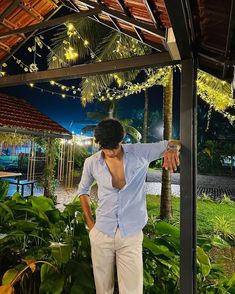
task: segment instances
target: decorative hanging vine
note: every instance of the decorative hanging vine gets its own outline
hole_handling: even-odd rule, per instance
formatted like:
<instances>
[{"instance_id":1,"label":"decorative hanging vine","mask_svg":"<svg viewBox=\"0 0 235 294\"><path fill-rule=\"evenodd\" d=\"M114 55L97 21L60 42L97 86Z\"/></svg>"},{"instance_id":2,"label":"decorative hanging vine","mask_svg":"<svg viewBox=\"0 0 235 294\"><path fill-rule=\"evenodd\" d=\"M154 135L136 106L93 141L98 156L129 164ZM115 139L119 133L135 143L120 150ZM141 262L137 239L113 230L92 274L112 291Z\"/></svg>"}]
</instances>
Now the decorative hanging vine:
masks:
<instances>
[{"instance_id":1,"label":"decorative hanging vine","mask_svg":"<svg viewBox=\"0 0 235 294\"><path fill-rule=\"evenodd\" d=\"M233 124L235 120L235 115L232 115L226 110L230 107L234 108L235 106L235 100L232 98L231 85L225 81L223 81L201 70L198 70L197 89L197 93L201 98L203 100L208 104L216 111L222 114L228 119L231 124Z\"/></svg>"}]
</instances>

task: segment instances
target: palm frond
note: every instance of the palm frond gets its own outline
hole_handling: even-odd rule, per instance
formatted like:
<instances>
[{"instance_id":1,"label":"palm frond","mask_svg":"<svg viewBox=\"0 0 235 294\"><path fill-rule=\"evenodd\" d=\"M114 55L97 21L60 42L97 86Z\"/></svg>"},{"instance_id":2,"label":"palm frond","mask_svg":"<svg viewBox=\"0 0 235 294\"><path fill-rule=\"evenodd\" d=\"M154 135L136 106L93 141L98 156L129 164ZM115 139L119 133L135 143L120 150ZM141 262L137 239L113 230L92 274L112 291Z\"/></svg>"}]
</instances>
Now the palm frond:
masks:
<instances>
[{"instance_id":1,"label":"palm frond","mask_svg":"<svg viewBox=\"0 0 235 294\"><path fill-rule=\"evenodd\" d=\"M126 134L130 135L132 138L134 143L136 143L140 142L140 141L142 137L141 133L136 129L132 126L128 125L123 126L125 127Z\"/></svg>"},{"instance_id":2,"label":"palm frond","mask_svg":"<svg viewBox=\"0 0 235 294\"><path fill-rule=\"evenodd\" d=\"M87 112L86 114L87 118L88 118L100 121L101 120L102 120L107 117L107 113L103 112Z\"/></svg>"},{"instance_id":3,"label":"palm frond","mask_svg":"<svg viewBox=\"0 0 235 294\"><path fill-rule=\"evenodd\" d=\"M97 125L87 125L89 126L85 126L85 127L81 129L81 132L84 134L88 132L93 132L96 126Z\"/></svg>"},{"instance_id":4,"label":"palm frond","mask_svg":"<svg viewBox=\"0 0 235 294\"><path fill-rule=\"evenodd\" d=\"M68 36L67 31L67 27L65 26L59 29L52 39L52 43L51 47L53 50L53 52L50 52L48 56L48 67L52 69L52 68L56 68L77 63L77 60L73 60L64 62L65 58L64 56L65 52L66 42L71 45L72 48L74 48L75 52L78 52L78 58L82 59L90 55L90 49L86 46L84 46L84 40L87 40L89 43L89 47L95 50L96 47L100 42L110 31L111 30L86 17L80 18L75 22L73 24L76 30L81 37L79 38L77 34L71 37Z\"/></svg>"},{"instance_id":5,"label":"palm frond","mask_svg":"<svg viewBox=\"0 0 235 294\"><path fill-rule=\"evenodd\" d=\"M96 53L100 60L104 61L110 60L114 60L131 57L132 56L142 55L150 53L151 49L134 39L124 35L117 32L113 32L106 36L97 48ZM84 106L88 103L93 102L94 96L98 95L104 91L108 87L113 84L119 87L127 81L131 81L135 80L141 70L131 70L133 71L120 72L115 75L113 74L109 74L94 76L89 77L82 81L81 85L82 91L81 93L82 97L82 103ZM116 84L116 80L117 76L119 81L123 82L119 84ZM117 50L117 46L119 46L119 50ZM123 51L121 49L123 45Z\"/></svg>"}]
</instances>

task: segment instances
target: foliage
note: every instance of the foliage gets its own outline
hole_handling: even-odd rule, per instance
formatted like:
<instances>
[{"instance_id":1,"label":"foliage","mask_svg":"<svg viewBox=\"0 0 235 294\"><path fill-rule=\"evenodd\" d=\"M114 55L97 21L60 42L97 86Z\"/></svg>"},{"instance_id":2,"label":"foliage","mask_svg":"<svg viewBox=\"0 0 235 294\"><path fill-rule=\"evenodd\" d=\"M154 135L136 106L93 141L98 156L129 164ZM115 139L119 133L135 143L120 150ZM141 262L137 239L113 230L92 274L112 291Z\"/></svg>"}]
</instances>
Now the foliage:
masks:
<instances>
[{"instance_id":1,"label":"foliage","mask_svg":"<svg viewBox=\"0 0 235 294\"><path fill-rule=\"evenodd\" d=\"M231 124L233 124L235 120L235 115L231 115L225 110L230 107L235 107L234 99L232 97L231 86L230 84L215 77L201 70L198 70L197 89L197 94L207 103L217 111L221 113L226 117L227 117Z\"/></svg>"},{"instance_id":2,"label":"foliage","mask_svg":"<svg viewBox=\"0 0 235 294\"><path fill-rule=\"evenodd\" d=\"M26 135L15 133L0 133L0 143L8 143L10 145L20 145L25 143L33 139L32 138L32 137L28 135Z\"/></svg>"},{"instance_id":3,"label":"foliage","mask_svg":"<svg viewBox=\"0 0 235 294\"><path fill-rule=\"evenodd\" d=\"M82 169L85 159L89 156L89 154L86 148L78 145L75 146L74 155L74 166L76 170L76 168L78 169Z\"/></svg>"},{"instance_id":4,"label":"foliage","mask_svg":"<svg viewBox=\"0 0 235 294\"><path fill-rule=\"evenodd\" d=\"M199 173L204 174L211 174L215 175L220 174L228 174L233 175L233 168L235 153L235 145L231 143L227 143L222 141L214 140L207 140L204 144L199 145L198 152L198 169ZM229 166L225 164L225 161L230 162Z\"/></svg>"},{"instance_id":5,"label":"foliage","mask_svg":"<svg viewBox=\"0 0 235 294\"><path fill-rule=\"evenodd\" d=\"M223 239L228 240L234 241L234 245L235 243L235 232L233 232L233 224L235 221L235 219L234 218L229 220L224 217L226 216L219 216L221 217L216 216L215 219L214 225L214 229L215 233L223 238Z\"/></svg>"},{"instance_id":6,"label":"foliage","mask_svg":"<svg viewBox=\"0 0 235 294\"><path fill-rule=\"evenodd\" d=\"M45 293L52 294L95 293L92 272L89 239L85 226L78 199L67 205L62 212L55 208L52 200L44 197L31 197L26 201L16 192L11 200L0 200L0 275L2 279L2 285L0 291L14 289L18 294ZM169 223L157 220L156 202L155 204L155 213L151 208L154 203L149 200L154 199L149 196L148 200L150 216L149 221L144 230L145 235L143 244L144 270L144 294L167 293L179 293L179 228ZM221 264L215 264L208 256L209 249L217 247L222 248L228 247L227 243L217 236L203 235L198 238L197 260L198 270L198 293L234 293L235 281L234 275L229 280L224 272ZM215 204L219 206L230 206L226 204ZM207 201L201 201L205 206Z\"/></svg>"},{"instance_id":7,"label":"foliage","mask_svg":"<svg viewBox=\"0 0 235 294\"><path fill-rule=\"evenodd\" d=\"M11 200L0 201L0 262L1 266L0 271L0 275L2 278L2 291L7 288L12 289L13 286L17 293L39 293L39 288L41 293L55 294L56 293L94 293L94 284L92 275L89 242L88 235L84 226L84 223L79 202L75 201L67 205L62 212L55 208L52 200L43 196L37 197L31 197L26 201L16 192Z\"/></svg>"},{"instance_id":8,"label":"foliage","mask_svg":"<svg viewBox=\"0 0 235 294\"><path fill-rule=\"evenodd\" d=\"M108 117L113 118L117 118L117 106L118 100L113 100L115 101L106 101L99 104L101 106L101 110L100 111L92 112L88 112L87 115L88 118L98 121L102 120ZM131 125L133 123L132 119L124 118L121 119L119 119L125 129L125 133L129 136L130 136L132 143L136 143L140 141L141 137L141 135L139 131ZM92 131L93 132L96 125L91 125L84 127L82 130L83 133L90 131Z\"/></svg>"},{"instance_id":9,"label":"foliage","mask_svg":"<svg viewBox=\"0 0 235 294\"><path fill-rule=\"evenodd\" d=\"M57 184L57 182L55 178L55 173L56 159L58 156L58 142L56 139L52 138L48 138L45 142L46 150L46 162L45 167L43 172L42 183L42 184L44 188L44 196L51 198L56 204L56 197L55 192ZM44 142L41 142L42 147Z\"/></svg>"},{"instance_id":10,"label":"foliage","mask_svg":"<svg viewBox=\"0 0 235 294\"><path fill-rule=\"evenodd\" d=\"M8 191L9 186L9 182L7 181L0 181L0 201L5 199L6 196Z\"/></svg>"},{"instance_id":11,"label":"foliage","mask_svg":"<svg viewBox=\"0 0 235 294\"><path fill-rule=\"evenodd\" d=\"M155 221L147 225L145 229L145 236L143 244L144 250L144 278L145 294L162 293L170 294L173 293L179 293L179 285L180 271L179 267L180 249L180 229L163 221ZM213 264L206 251L212 246L212 239L208 238L204 238L204 243L201 242L203 246L197 246L197 267L198 293L234 293L235 289L234 275L229 279L227 278L222 266L218 264ZM216 243L214 242L213 246L225 246L225 244L221 242Z\"/></svg>"},{"instance_id":12,"label":"foliage","mask_svg":"<svg viewBox=\"0 0 235 294\"><path fill-rule=\"evenodd\" d=\"M197 226L198 234L203 235L212 234L214 230L215 216L220 217L225 217L225 219L229 221L234 218L234 203L230 204L224 204L219 201L217 202L206 199L206 200L201 199L197 198ZM150 217L153 215L160 215L160 196L152 195L147 195L147 201L148 213ZM174 214L174 219L171 221L179 226L180 221L180 199L177 197L173 197L172 202ZM232 224L232 232L235 233L235 221Z\"/></svg>"}]
</instances>

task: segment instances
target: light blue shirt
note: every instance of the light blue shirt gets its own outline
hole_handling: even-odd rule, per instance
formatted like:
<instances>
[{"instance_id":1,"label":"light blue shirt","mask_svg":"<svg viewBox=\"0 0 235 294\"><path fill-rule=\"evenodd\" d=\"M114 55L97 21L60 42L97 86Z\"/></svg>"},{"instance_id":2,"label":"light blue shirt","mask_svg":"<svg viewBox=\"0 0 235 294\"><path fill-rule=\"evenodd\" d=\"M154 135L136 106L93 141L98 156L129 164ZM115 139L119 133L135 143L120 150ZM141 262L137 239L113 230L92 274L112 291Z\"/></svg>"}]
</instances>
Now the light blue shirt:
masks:
<instances>
[{"instance_id":1,"label":"light blue shirt","mask_svg":"<svg viewBox=\"0 0 235 294\"><path fill-rule=\"evenodd\" d=\"M85 160L82 176L78 189L77 195L80 196L85 194L89 195L93 181L96 180L98 187L98 207L96 210L96 222L95 227L100 231L112 237L114 237L118 225L122 237L133 235L141 231L146 224L148 219L146 205L146 201L145 180L149 164L152 161L162 157L168 145L168 141L162 141L157 143L137 144L122 144L123 150L124 152L123 157L126 185L121 189L114 188L112 185L112 177L104 159L102 155L102 150L96 153Z\"/></svg>"}]
</instances>

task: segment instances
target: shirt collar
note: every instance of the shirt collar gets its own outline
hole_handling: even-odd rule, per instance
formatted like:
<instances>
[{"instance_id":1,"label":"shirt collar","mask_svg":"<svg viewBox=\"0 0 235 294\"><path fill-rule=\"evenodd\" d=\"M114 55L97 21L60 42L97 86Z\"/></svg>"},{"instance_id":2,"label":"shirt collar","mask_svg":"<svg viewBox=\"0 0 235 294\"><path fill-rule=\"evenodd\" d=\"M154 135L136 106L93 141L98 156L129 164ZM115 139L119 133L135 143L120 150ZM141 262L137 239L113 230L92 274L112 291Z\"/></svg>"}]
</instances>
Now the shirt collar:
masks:
<instances>
[{"instance_id":1,"label":"shirt collar","mask_svg":"<svg viewBox=\"0 0 235 294\"><path fill-rule=\"evenodd\" d=\"M104 159L102 154L102 150L101 150L97 152L97 157L100 163L104 163ZM124 152L124 156L128 153L128 149L127 149L125 144L122 144L122 147Z\"/></svg>"}]
</instances>

